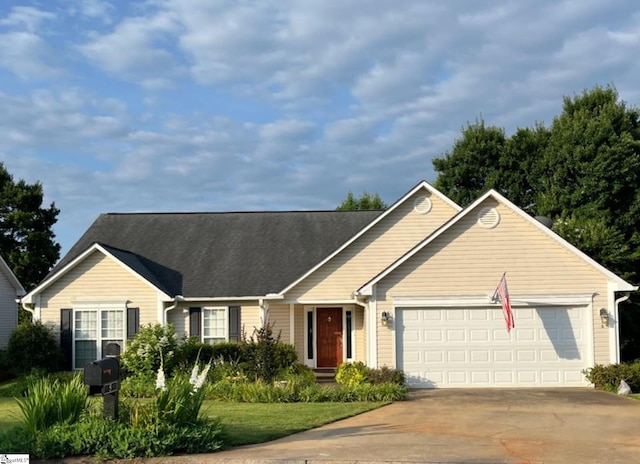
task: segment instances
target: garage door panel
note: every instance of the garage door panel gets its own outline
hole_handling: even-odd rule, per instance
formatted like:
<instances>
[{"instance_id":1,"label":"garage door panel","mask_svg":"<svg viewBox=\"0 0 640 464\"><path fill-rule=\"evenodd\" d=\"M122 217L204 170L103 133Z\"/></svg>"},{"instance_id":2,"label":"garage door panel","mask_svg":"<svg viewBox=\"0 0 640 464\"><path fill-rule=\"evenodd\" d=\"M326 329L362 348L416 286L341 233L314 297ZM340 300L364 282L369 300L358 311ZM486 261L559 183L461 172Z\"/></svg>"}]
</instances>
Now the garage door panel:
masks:
<instances>
[{"instance_id":1,"label":"garage door panel","mask_svg":"<svg viewBox=\"0 0 640 464\"><path fill-rule=\"evenodd\" d=\"M397 366L404 370L411 386L427 388L439 387L508 386L585 386L585 381L581 372L586 366L586 325L588 308L545 307L541 308L514 308L516 328L508 333L505 328L502 310L491 308L466 309L460 308L397 308L396 313Z\"/></svg>"}]
</instances>

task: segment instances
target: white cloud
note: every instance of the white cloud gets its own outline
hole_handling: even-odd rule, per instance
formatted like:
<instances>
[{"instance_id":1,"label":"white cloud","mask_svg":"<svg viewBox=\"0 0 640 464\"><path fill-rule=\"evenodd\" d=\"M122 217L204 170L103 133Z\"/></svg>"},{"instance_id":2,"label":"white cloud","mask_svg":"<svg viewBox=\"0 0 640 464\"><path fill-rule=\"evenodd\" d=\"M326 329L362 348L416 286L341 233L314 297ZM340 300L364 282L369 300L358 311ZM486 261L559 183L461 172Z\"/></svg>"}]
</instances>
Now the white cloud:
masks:
<instances>
[{"instance_id":1,"label":"white cloud","mask_svg":"<svg viewBox=\"0 0 640 464\"><path fill-rule=\"evenodd\" d=\"M28 6L14 6L6 17L0 19L0 26L4 26L27 31L33 33L39 30L42 23L46 21L56 20L56 15L52 13Z\"/></svg>"},{"instance_id":2,"label":"white cloud","mask_svg":"<svg viewBox=\"0 0 640 464\"><path fill-rule=\"evenodd\" d=\"M150 88L162 88L171 86L172 80L182 74L181 66L173 54L161 45L166 41L172 41L178 27L171 15L163 12L148 16L142 16L126 18L116 25L112 32L105 34L91 33L88 41L78 47L81 53L91 62L100 68L122 79L133 81Z\"/></svg>"},{"instance_id":3,"label":"white cloud","mask_svg":"<svg viewBox=\"0 0 640 464\"><path fill-rule=\"evenodd\" d=\"M142 210L202 210L334 208L348 192L375 191L391 202L422 178L435 179L430 159L450 149L462 126L480 116L509 130L551 118L561 110L561 97L598 83L615 82L624 97L638 103L639 6L631 0L509 2L498 0L447 2L361 0L350 2L304 1L152 0L135 3L59 0L69 8L49 7L56 15L13 9L4 20L5 38L0 41L0 65L24 79L55 76L57 82L13 82L0 93L0 125L6 137L0 138L0 159L13 171L44 181L45 190L63 210L61 220L67 247L99 212Z\"/></svg>"},{"instance_id":4,"label":"white cloud","mask_svg":"<svg viewBox=\"0 0 640 464\"><path fill-rule=\"evenodd\" d=\"M0 34L0 66L8 69L22 79L39 80L58 77L63 74L63 70L57 67L54 63L53 56L55 56L55 52L43 39L36 35L29 32L9 32L4 34Z\"/></svg>"}]
</instances>

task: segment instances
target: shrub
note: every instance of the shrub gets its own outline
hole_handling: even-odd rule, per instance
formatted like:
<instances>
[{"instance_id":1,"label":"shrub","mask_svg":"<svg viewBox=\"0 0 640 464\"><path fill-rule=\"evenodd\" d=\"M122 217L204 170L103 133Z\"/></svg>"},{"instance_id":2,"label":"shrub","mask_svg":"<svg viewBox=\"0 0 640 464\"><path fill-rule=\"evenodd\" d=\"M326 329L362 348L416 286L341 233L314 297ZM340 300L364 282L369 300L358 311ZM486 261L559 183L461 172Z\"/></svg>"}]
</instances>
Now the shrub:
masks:
<instances>
[{"instance_id":1,"label":"shrub","mask_svg":"<svg viewBox=\"0 0 640 464\"><path fill-rule=\"evenodd\" d=\"M213 345L201 342L196 337L186 337L178 347L176 355L176 368L184 372L189 371L198 358L205 361L213 360L228 362L237 364L247 362L246 345L238 342L231 342L217 343Z\"/></svg>"},{"instance_id":2,"label":"shrub","mask_svg":"<svg viewBox=\"0 0 640 464\"><path fill-rule=\"evenodd\" d=\"M147 374L136 374L122 380L120 386L120 394L125 397L136 398L149 398L154 396L155 390L155 379Z\"/></svg>"},{"instance_id":3,"label":"shrub","mask_svg":"<svg viewBox=\"0 0 640 464\"><path fill-rule=\"evenodd\" d=\"M140 330L133 339L129 342L126 350L121 357L121 363L125 376L142 374L153 377L162 364L167 374L170 375L175 367L176 359L175 355L178 347L177 336L172 325L149 324L140 328Z\"/></svg>"},{"instance_id":4,"label":"shrub","mask_svg":"<svg viewBox=\"0 0 640 464\"><path fill-rule=\"evenodd\" d=\"M375 369L367 367L364 363L358 361L353 363L342 363L338 368L336 374L336 381L340 384L350 386L355 386L367 384L389 384L404 385L405 381L405 376L402 370L390 368L386 366Z\"/></svg>"},{"instance_id":5,"label":"shrub","mask_svg":"<svg viewBox=\"0 0 640 464\"><path fill-rule=\"evenodd\" d=\"M342 385L353 386L361 385L368 382L367 377L369 369L364 363L359 361L351 363L343 363L339 365L336 374L336 382Z\"/></svg>"},{"instance_id":6,"label":"shrub","mask_svg":"<svg viewBox=\"0 0 640 464\"><path fill-rule=\"evenodd\" d=\"M279 372L297 362L297 355L295 349L292 345L285 344L280 341L280 333L275 337L273 333L273 324L265 320L260 328L255 329L254 333L245 344L246 356L242 364L248 376L270 383L277 378Z\"/></svg>"},{"instance_id":7,"label":"shrub","mask_svg":"<svg viewBox=\"0 0 640 464\"><path fill-rule=\"evenodd\" d=\"M15 377L15 375L11 368L11 364L8 357L6 349L0 349L0 382L6 381Z\"/></svg>"},{"instance_id":8,"label":"shrub","mask_svg":"<svg viewBox=\"0 0 640 464\"><path fill-rule=\"evenodd\" d=\"M384 384L389 383L399 385L404 385L406 380L404 372L401 370L387 367L386 365L381 368L375 369L369 369L367 375L367 379L373 384Z\"/></svg>"},{"instance_id":9,"label":"shrub","mask_svg":"<svg viewBox=\"0 0 640 464\"><path fill-rule=\"evenodd\" d=\"M583 370L582 372L590 383L597 389L616 392L619 386L621 380L625 380L629 385L633 392L640 392L640 360L628 363L605 365L595 365L594 367Z\"/></svg>"},{"instance_id":10,"label":"shrub","mask_svg":"<svg viewBox=\"0 0 640 464\"><path fill-rule=\"evenodd\" d=\"M198 453L216 451L222 446L220 425L218 421L207 419L200 419L187 426L179 426L175 424L156 424L151 427L130 426L126 423L108 420L95 416L90 416L81 422L71 425L56 425L39 434L31 444L29 452L35 457L41 459L62 458L68 456L90 454L102 459L164 456L179 453Z\"/></svg>"},{"instance_id":11,"label":"shrub","mask_svg":"<svg viewBox=\"0 0 640 464\"><path fill-rule=\"evenodd\" d=\"M58 342L49 328L43 325L39 320L34 323L27 322L21 324L11 333L6 352L8 366L10 371L17 375L25 374L29 372L33 369L41 369L47 372L59 371L62 365L63 357L62 351Z\"/></svg>"},{"instance_id":12,"label":"shrub","mask_svg":"<svg viewBox=\"0 0 640 464\"><path fill-rule=\"evenodd\" d=\"M209 360L214 358L214 345L200 342L196 337L185 337L177 347L175 355L175 368L179 371L186 372L190 370L198 358Z\"/></svg>"}]
</instances>

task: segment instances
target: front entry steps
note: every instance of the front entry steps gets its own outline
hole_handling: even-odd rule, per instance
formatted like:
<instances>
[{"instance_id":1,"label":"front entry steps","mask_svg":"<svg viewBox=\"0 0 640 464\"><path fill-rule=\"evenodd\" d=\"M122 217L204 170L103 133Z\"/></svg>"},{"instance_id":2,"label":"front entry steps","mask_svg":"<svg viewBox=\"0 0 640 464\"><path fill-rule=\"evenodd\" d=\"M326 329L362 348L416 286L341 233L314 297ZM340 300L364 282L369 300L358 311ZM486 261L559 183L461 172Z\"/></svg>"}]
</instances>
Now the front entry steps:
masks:
<instances>
[{"instance_id":1,"label":"front entry steps","mask_svg":"<svg viewBox=\"0 0 640 464\"><path fill-rule=\"evenodd\" d=\"M336 382L335 380L336 368L317 368L313 370L314 374L316 378L317 383L322 385L331 384L335 384Z\"/></svg>"}]
</instances>

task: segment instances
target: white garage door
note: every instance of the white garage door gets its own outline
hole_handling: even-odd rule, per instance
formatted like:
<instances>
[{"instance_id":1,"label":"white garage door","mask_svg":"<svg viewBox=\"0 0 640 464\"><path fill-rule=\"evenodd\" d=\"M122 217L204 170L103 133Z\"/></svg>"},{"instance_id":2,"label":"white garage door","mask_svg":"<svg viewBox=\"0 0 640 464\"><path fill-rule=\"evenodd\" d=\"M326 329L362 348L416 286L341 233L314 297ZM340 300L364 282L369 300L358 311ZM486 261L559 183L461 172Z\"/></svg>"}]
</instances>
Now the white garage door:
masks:
<instances>
[{"instance_id":1,"label":"white garage door","mask_svg":"<svg viewBox=\"0 0 640 464\"><path fill-rule=\"evenodd\" d=\"M501 308L475 308L469 309L447 308L405 308L396 310L396 341L397 367L405 371L410 386L422 388L455 387L586 386L581 370L587 367L587 307L542 307L538 308L514 308L515 328L508 334Z\"/></svg>"}]
</instances>

